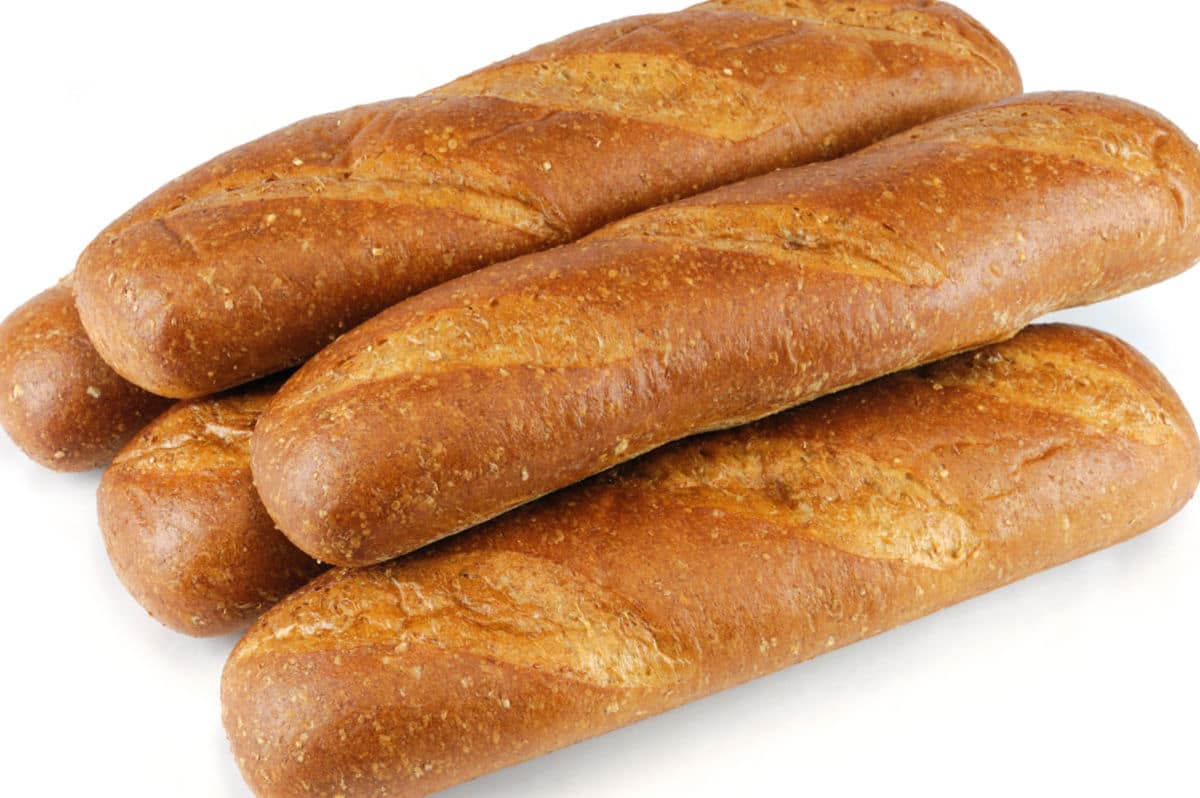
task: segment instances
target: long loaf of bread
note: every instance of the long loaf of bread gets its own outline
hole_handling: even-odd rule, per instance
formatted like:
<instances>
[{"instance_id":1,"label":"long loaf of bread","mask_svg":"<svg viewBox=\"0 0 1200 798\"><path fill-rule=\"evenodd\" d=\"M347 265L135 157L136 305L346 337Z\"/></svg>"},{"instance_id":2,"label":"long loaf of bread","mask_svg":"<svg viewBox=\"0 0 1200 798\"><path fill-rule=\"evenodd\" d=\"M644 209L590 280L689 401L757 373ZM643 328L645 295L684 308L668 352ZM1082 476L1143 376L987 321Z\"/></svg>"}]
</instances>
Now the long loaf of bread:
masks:
<instances>
[{"instance_id":1,"label":"long loaf of bread","mask_svg":"<svg viewBox=\"0 0 1200 798\"><path fill-rule=\"evenodd\" d=\"M322 568L294 546L273 525L254 488L250 468L250 437L256 421L278 386L273 380L224 395L179 403L136 434L103 475L97 495L99 523L114 571L133 596L153 617L172 629L195 636L221 635L240 630L273 604L314 577Z\"/></svg>"},{"instance_id":2,"label":"long loaf of bread","mask_svg":"<svg viewBox=\"0 0 1200 798\"><path fill-rule=\"evenodd\" d=\"M838 389L1007 336L1043 313L1116 295L1178 273L1200 257L1200 151L1178 130L1155 113L1118 99L1086 94L1048 94L1018 98L937 120L838 161L775 173L625 219L576 244L478 271L396 306L326 348L287 382L263 416L252 442L253 472L267 509L285 534L318 560L360 566L400 555L680 437L750 421Z\"/></svg>"},{"instance_id":3,"label":"long loaf of bread","mask_svg":"<svg viewBox=\"0 0 1200 798\"><path fill-rule=\"evenodd\" d=\"M125 377L158 394L182 398L201 396L298 363L345 330L415 292L493 262L562 244L634 211L773 169L846 153L932 117L1019 92L1020 78L1008 52L973 20L952 6L920 0L715 0L678 13L625 19L580 32L489 67L419 97L364 106L303 121L213 159L161 189L105 229L84 252L77 266L77 302L85 327L103 358Z\"/></svg>"},{"instance_id":4,"label":"long loaf of bread","mask_svg":"<svg viewBox=\"0 0 1200 798\"><path fill-rule=\"evenodd\" d=\"M36 462L58 471L84 471L105 465L146 422L170 406L171 401L146 392L122 379L101 359L86 336L75 307L70 277L15 309L0 326L0 423L17 446Z\"/></svg>"},{"instance_id":5,"label":"long loaf of bread","mask_svg":"<svg viewBox=\"0 0 1200 798\"><path fill-rule=\"evenodd\" d=\"M1010 341L829 397L747 427L684 441L402 560L368 569L333 571L275 607L247 634L226 663L222 689L224 722L243 775L261 798L319 795L416 797L626 724L855 641L1147 530L1181 508L1200 480L1200 442L1182 405L1158 372L1122 342L1080 327L1032 327Z\"/></svg>"}]
</instances>

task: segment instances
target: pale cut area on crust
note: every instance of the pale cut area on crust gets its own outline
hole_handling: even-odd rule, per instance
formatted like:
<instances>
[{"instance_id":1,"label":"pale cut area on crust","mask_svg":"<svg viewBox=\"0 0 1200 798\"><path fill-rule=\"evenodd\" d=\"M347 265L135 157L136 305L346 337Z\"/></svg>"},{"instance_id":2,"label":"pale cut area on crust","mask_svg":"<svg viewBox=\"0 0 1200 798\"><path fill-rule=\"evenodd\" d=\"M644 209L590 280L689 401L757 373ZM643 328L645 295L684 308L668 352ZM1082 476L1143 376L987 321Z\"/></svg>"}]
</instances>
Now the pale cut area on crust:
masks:
<instances>
[{"instance_id":1,"label":"pale cut area on crust","mask_svg":"<svg viewBox=\"0 0 1200 798\"><path fill-rule=\"evenodd\" d=\"M113 466L147 471L179 473L217 468L248 468L250 453L250 440L255 424L271 398L269 393L224 397L217 401L199 401L178 405L140 433L114 460Z\"/></svg>"},{"instance_id":2,"label":"pale cut area on crust","mask_svg":"<svg viewBox=\"0 0 1200 798\"><path fill-rule=\"evenodd\" d=\"M640 489L650 494L686 494L680 498L690 504L706 505L713 497L719 506L769 520L834 548L863 558L895 560L940 571L962 564L983 539L944 491L937 491L903 469L879 462L865 454L823 444L799 445L793 440L764 438L720 442L714 447L703 447L703 453L689 449L657 460L651 468L638 471L647 481Z\"/></svg>"},{"instance_id":3,"label":"pale cut area on crust","mask_svg":"<svg viewBox=\"0 0 1200 798\"><path fill-rule=\"evenodd\" d=\"M570 54L546 61L507 64L470 75L432 92L437 95L488 96L559 111L594 112L675 128L697 135L740 141L754 138L793 121L785 109L750 84L736 79L732 68L726 73L697 66L681 58L643 53L610 52Z\"/></svg>"},{"instance_id":4,"label":"pale cut area on crust","mask_svg":"<svg viewBox=\"0 0 1200 798\"><path fill-rule=\"evenodd\" d=\"M1125 438L1152 446L1162 446L1181 436L1174 417L1156 397L1123 374L1098 362L1081 358L1077 352L1024 346L1018 341L1008 345L990 348L968 360L960 359L941 364L931 370L937 383L946 387L964 387L981 391L1007 402L1036 408L1067 417L1105 435Z\"/></svg>"},{"instance_id":5,"label":"pale cut area on crust","mask_svg":"<svg viewBox=\"0 0 1200 798\"><path fill-rule=\"evenodd\" d=\"M523 199L502 177L483 169L472 170L465 164L451 171L431 162L431 158L414 154L406 158L399 155L388 158L386 164L374 159L351 165L337 178L313 174L302 174L266 183L255 183L200 197L186 205L185 211L212 210L254 203L295 202L285 213L263 213L259 220L263 229L305 217L307 203L315 196L328 203L345 202L373 203L386 206L409 205L417 208L448 210L489 223L549 239L563 235L557 221L531 201Z\"/></svg>"},{"instance_id":6,"label":"pale cut area on crust","mask_svg":"<svg viewBox=\"0 0 1200 798\"><path fill-rule=\"evenodd\" d=\"M751 204L679 205L611 225L589 239L640 238L685 244L693 247L752 255L791 265L803 271L832 272L873 279L889 280L916 286L934 286L946 279L945 267L922 256L884 223L841 213L785 203L755 203Z\"/></svg>"},{"instance_id":7,"label":"pale cut area on crust","mask_svg":"<svg viewBox=\"0 0 1200 798\"><path fill-rule=\"evenodd\" d=\"M523 667L542 668L556 675L606 687L657 687L679 682L688 666L662 647L649 627L630 606L569 570L542 559L508 551L460 553L365 571L353 580L330 580L320 589L307 592L290 604L286 615L275 614L236 650L236 658L381 645L395 649L396 665L407 661L401 656L414 642L469 653Z\"/></svg>"},{"instance_id":8,"label":"pale cut area on crust","mask_svg":"<svg viewBox=\"0 0 1200 798\"><path fill-rule=\"evenodd\" d=\"M331 368L318 384L308 387L301 396L320 392L322 386L342 394L356 385L396 377L416 377L456 371L465 368L598 368L628 359L654 345L650 335L643 331L630 329L628 323L588 302L586 297L545 294L512 294L495 298L484 307L468 304L447 307L418 317L399 334L386 335Z\"/></svg>"},{"instance_id":9,"label":"pale cut area on crust","mask_svg":"<svg viewBox=\"0 0 1200 798\"><path fill-rule=\"evenodd\" d=\"M923 125L904 135L913 141L952 144L975 148L992 148L1023 152L1030 155L1084 163L1103 169L1120 170L1142 178L1177 172L1177 165L1162 156L1158 145L1173 138L1171 132L1144 118L1114 119L1111 109L1092 109L1074 104L1066 114L1053 103L1016 101L998 104L969 114L958 114ZM877 145L866 149L872 152Z\"/></svg>"},{"instance_id":10,"label":"pale cut area on crust","mask_svg":"<svg viewBox=\"0 0 1200 798\"><path fill-rule=\"evenodd\" d=\"M909 3L848 0L833 2L826 0L715 0L700 5L696 8L726 9L790 19L795 22L849 29L868 40L887 40L911 44L977 60L997 71L1003 71L995 59L996 53L989 54L974 46L936 13L951 8L944 4L922 1Z\"/></svg>"}]
</instances>

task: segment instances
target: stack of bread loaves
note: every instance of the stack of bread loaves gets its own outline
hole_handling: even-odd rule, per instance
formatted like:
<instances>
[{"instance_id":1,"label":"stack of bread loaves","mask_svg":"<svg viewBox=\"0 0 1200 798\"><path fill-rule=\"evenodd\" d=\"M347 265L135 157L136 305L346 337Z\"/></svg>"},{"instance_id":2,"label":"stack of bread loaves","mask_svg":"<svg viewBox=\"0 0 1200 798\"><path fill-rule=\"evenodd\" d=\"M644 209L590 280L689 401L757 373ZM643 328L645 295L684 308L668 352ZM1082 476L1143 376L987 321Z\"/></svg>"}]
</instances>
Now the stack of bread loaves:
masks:
<instances>
[{"instance_id":1,"label":"stack of bread loaves","mask_svg":"<svg viewBox=\"0 0 1200 798\"><path fill-rule=\"evenodd\" d=\"M576 33L423 94L307 119L216 158L163 187L106 228L82 255L73 276L20 309L0 327L0 422L31 457L63 471L111 463L99 486L99 521L116 574L155 618L189 635L217 635L253 625L229 658L221 685L225 727L244 778L259 796L421 796L817 655L1147 530L1183 507L1200 479L1200 444L1184 406L1154 367L1116 338L1079 327L1026 325L1047 312L1109 298L1178 274L1200 258L1200 150L1166 119L1128 101L1080 92L1025 95L1009 52L954 6L923 0L714 0L677 13L628 19Z\"/></svg>"}]
</instances>

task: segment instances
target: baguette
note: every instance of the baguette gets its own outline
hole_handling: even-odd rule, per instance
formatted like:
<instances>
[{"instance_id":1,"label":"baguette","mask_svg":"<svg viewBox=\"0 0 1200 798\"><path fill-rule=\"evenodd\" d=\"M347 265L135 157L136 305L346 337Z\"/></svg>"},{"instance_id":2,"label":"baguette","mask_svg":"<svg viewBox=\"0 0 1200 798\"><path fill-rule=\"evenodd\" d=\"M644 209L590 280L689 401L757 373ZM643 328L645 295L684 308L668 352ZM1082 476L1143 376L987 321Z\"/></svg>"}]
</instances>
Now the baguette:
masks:
<instances>
[{"instance_id":1,"label":"baguette","mask_svg":"<svg viewBox=\"0 0 1200 798\"><path fill-rule=\"evenodd\" d=\"M125 381L102 361L86 336L75 308L70 276L13 311L0 326L0 424L25 455L42 465L57 471L84 471L106 465L143 424L168 407L171 401L151 394Z\"/></svg>"},{"instance_id":2,"label":"baguette","mask_svg":"<svg viewBox=\"0 0 1200 798\"><path fill-rule=\"evenodd\" d=\"M936 116L1020 91L1018 71L1006 49L971 18L951 6L920 0L721 0L672 14L632 18L585 30L477 72L419 97L368 105L303 121L218 157L159 190L103 231L80 257L77 301L84 325L101 354L122 375L155 393L181 398L202 396L299 363L345 330L415 292L496 261L565 243L629 213L782 166L834 157Z\"/></svg>"},{"instance_id":3,"label":"baguette","mask_svg":"<svg viewBox=\"0 0 1200 798\"><path fill-rule=\"evenodd\" d=\"M1200 152L1181 132L1153 112L1117 99L1085 94L1046 94L1014 99L935 121L838 161L775 173L623 220L576 244L483 270L404 302L341 338L290 378L264 414L252 442L252 469L263 500L278 525L298 546L322 562L358 566L393 558L683 436L744 423L856 383L1006 337L1045 312L1110 297L1173 275L1200 258Z\"/></svg>"},{"instance_id":4,"label":"baguette","mask_svg":"<svg viewBox=\"0 0 1200 798\"><path fill-rule=\"evenodd\" d=\"M214 636L241 630L270 606L317 575L323 568L299 551L274 527L253 486L249 460L249 439L256 420L278 385L269 383L210 399L180 402L140 432L121 452L103 476L97 495L100 528L115 572L136 600L154 617L168 627L193 636Z\"/></svg>"},{"instance_id":5,"label":"baguette","mask_svg":"<svg viewBox=\"0 0 1200 798\"><path fill-rule=\"evenodd\" d=\"M1183 507L1200 478L1200 442L1178 397L1152 366L1120 341L1080 327L1033 327L1010 341L854 389L743 428L681 442L412 556L371 569L331 571L265 614L231 653L222 681L223 718L238 764L257 796L420 796L624 725L866 637L1147 530Z\"/></svg>"}]
</instances>

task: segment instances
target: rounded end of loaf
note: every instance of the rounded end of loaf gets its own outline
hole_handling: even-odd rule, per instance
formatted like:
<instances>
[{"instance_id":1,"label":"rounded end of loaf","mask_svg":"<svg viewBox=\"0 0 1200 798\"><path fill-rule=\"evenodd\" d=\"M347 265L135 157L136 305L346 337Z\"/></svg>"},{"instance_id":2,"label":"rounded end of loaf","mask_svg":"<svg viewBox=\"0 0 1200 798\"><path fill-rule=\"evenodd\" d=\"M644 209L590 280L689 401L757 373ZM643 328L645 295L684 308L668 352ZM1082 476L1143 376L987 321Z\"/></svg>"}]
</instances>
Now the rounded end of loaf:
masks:
<instances>
[{"instance_id":1,"label":"rounded end of loaf","mask_svg":"<svg viewBox=\"0 0 1200 798\"><path fill-rule=\"evenodd\" d=\"M475 475L466 457L464 467L455 472L463 491L455 496L441 496L435 475L450 469L457 454L473 447L472 425L478 422L440 403L410 415L404 409L409 405L385 383L309 398L313 380L322 380L343 353L357 351L358 343L370 337L375 322L366 323L317 355L286 383L263 414L251 443L251 465L260 497L274 521L292 543L318 561L345 567L365 567L405 554L485 519L469 514L475 503L487 497L488 475Z\"/></svg>"},{"instance_id":2,"label":"rounded end of loaf","mask_svg":"<svg viewBox=\"0 0 1200 798\"><path fill-rule=\"evenodd\" d=\"M263 501L278 526L295 545L319 561L345 567L364 567L402 556L482 522L520 504L588 476L559 466L538 469L523 449L549 444L530 437L526 420L533 415L524 403L528 386L522 383L511 392L512 407L496 399L497 391L477 381L469 368L428 378L402 374L397 378L343 386L323 394L313 386L337 372L336 361L371 338L376 322L369 322L336 342L303 367L282 389L264 414L251 444L253 475ZM527 373L514 380L533 380Z\"/></svg>"},{"instance_id":3,"label":"rounded end of loaf","mask_svg":"<svg viewBox=\"0 0 1200 798\"><path fill-rule=\"evenodd\" d=\"M953 30L956 38L962 41L969 48L980 54L981 59L991 65L994 76L990 90L995 95L982 102L1021 94L1024 86L1018 63L1009 49L983 23L956 6L939 2L921 2L913 4L926 14L936 14L944 20L944 24Z\"/></svg>"},{"instance_id":4,"label":"rounded end of loaf","mask_svg":"<svg viewBox=\"0 0 1200 798\"><path fill-rule=\"evenodd\" d=\"M445 708L453 706L454 694L480 672L426 673L414 668L379 669L377 664L388 656L386 647L366 645L337 652L297 649L294 653L274 654L269 649L274 626L264 627L261 620L242 638L223 668L220 687L222 720L234 759L251 791L260 798L298 798L309 795L359 795L384 794L398 798L423 795L454 783L426 771L419 746L407 737L386 731L414 724L427 729L420 737L429 747L451 749L459 741L435 728L436 716L421 719L439 698ZM337 587L343 578L333 571L310 584L281 605L287 607ZM406 774L384 772L372 758L380 746L388 746L405 764ZM292 617L288 609L269 613L277 618ZM308 617L302 613L293 620L302 624ZM304 627L296 627L296 637L304 636Z\"/></svg>"},{"instance_id":5,"label":"rounded end of loaf","mask_svg":"<svg viewBox=\"0 0 1200 798\"><path fill-rule=\"evenodd\" d=\"M420 742L393 732L400 727L425 728L424 734L414 736L430 748L450 750L461 742L437 727L437 716L453 707L456 693L483 673L466 669L422 672L418 667L380 669L377 664L389 656L386 647L369 645L337 652L316 650L277 655L259 651L261 644L269 645L270 629L256 625L243 637L224 666L220 686L222 720L234 759L250 790L260 798L298 798L311 795L387 795L402 798L425 795L456 782L426 770ZM299 591L296 596L319 596L326 586L341 579L332 572ZM384 745L395 753L395 767L379 768L377 750Z\"/></svg>"},{"instance_id":6,"label":"rounded end of loaf","mask_svg":"<svg viewBox=\"0 0 1200 798\"><path fill-rule=\"evenodd\" d=\"M174 275L184 264L194 264L195 256L162 220L142 220L116 233L104 233L87 247L77 263L75 275L75 299L80 319L99 354L117 372L131 382L158 395L179 399L199 398L239 383L217 378L215 363L206 363L208 343L194 325L183 327L178 322L179 313L204 312L194 306L193 298L179 297L173 289ZM197 379L207 373L208 379Z\"/></svg>"},{"instance_id":7,"label":"rounded end of loaf","mask_svg":"<svg viewBox=\"0 0 1200 798\"><path fill-rule=\"evenodd\" d=\"M948 46L961 52L973 54L978 63L975 75L980 87L969 107L1020 94L1023 90L1023 81L1018 64L1011 52L982 22L955 5L927 0L888 0L864 4L851 0L839 0L838 4L859 11L876 6L890 6L892 13L902 18L925 17L936 21L937 29L934 36L943 40Z\"/></svg>"},{"instance_id":8,"label":"rounded end of loaf","mask_svg":"<svg viewBox=\"0 0 1200 798\"><path fill-rule=\"evenodd\" d=\"M1053 458L1039 457L1019 460L1010 470L1014 478L1029 483L1053 482L1059 492L1056 504L1045 504L1039 508L1051 522L1061 510L1058 504L1075 504L1083 510L1071 524L1093 529L1092 541L1072 556L1077 557L1155 527L1177 513L1192 498L1200 481L1200 439L1193 421L1177 392L1158 369L1131 345L1110 334L1087 327L1056 323L1031 325L1010 340L919 368L915 373L942 388L956 387L982 391L1014 405L1058 414L1062 429L1081 424L1069 437L1070 446L1084 448L1107 440L1105 456L1073 469L1076 473L1057 473ZM1016 428L1047 426L1045 419L1027 421L1015 416L1012 422ZM1095 492L1090 502L1080 498Z\"/></svg>"},{"instance_id":9,"label":"rounded end of loaf","mask_svg":"<svg viewBox=\"0 0 1200 798\"><path fill-rule=\"evenodd\" d=\"M1107 280L1104 288L1073 303L1087 304L1153 284L1183 271L1200 260L1200 150L1184 131L1157 111L1117 96L1075 91L1049 91L1007 98L983 107L948 115L869 148L867 152L885 149L898 140L1017 150L1070 159L1099 177L1118 169L1133 177L1137 185L1121 197L1098 195L1092 201L1099 204L1123 202L1143 214L1137 241L1130 241L1124 281ZM1098 252L1094 260L1099 263L1104 252Z\"/></svg>"},{"instance_id":10,"label":"rounded end of loaf","mask_svg":"<svg viewBox=\"0 0 1200 798\"><path fill-rule=\"evenodd\" d=\"M881 38L892 34L900 41L906 36L918 37L926 46L942 48L974 62L970 76L962 79L960 89L963 101L958 108L985 103L1021 92L1023 84L1017 62L1005 45L978 20L954 5L930 0L801 0L712 0L697 7L707 9L744 12L802 20L809 19L833 26L843 26L863 31L877 31Z\"/></svg>"},{"instance_id":11,"label":"rounded end of loaf","mask_svg":"<svg viewBox=\"0 0 1200 798\"><path fill-rule=\"evenodd\" d=\"M1060 108L1068 113L1093 112L1105 115L1128 130L1126 136L1104 134L1108 131L1097 130L1096 135L1102 138L1106 152L1125 161L1144 160L1148 171L1164 182L1174 198L1176 215L1182 247L1193 262L1200 259L1200 149L1184 130L1158 111L1136 102L1112 95L1077 92L1041 92L1001 101L1000 105L1042 104Z\"/></svg>"},{"instance_id":12,"label":"rounded end of loaf","mask_svg":"<svg viewBox=\"0 0 1200 798\"><path fill-rule=\"evenodd\" d=\"M1107 95L1072 92L1052 92L1030 95L1030 100L1051 104L1061 103L1064 108L1089 110L1096 109L1125 126L1129 132L1127 136L1104 138L1106 152L1128 161L1145 160L1148 164L1146 180L1168 193L1170 218L1163 221L1158 263L1149 264L1134 281L1121 287L1121 291L1130 291L1153 284L1182 272L1200 261L1200 147L1176 124L1156 110L1126 99ZM1111 292L1087 301L1109 298Z\"/></svg>"},{"instance_id":13,"label":"rounded end of loaf","mask_svg":"<svg viewBox=\"0 0 1200 798\"><path fill-rule=\"evenodd\" d=\"M263 272L263 262L295 262L303 252L323 264L337 260L321 247L322 238L300 228L353 228L353 220L296 216L297 200L308 201L304 180L316 174L327 178L330 161L376 112L371 105L311 118L276 131L227 152L195 168L157 190L101 232L82 253L76 267L76 304L83 324L103 358L126 379L154 393L178 399L200 398L286 368L328 340L329 328L315 332L302 321L311 296L287 305L288 299L313 282L318 293L327 293L338 283L313 277L298 281L284 268Z\"/></svg>"},{"instance_id":14,"label":"rounded end of loaf","mask_svg":"<svg viewBox=\"0 0 1200 798\"><path fill-rule=\"evenodd\" d=\"M293 545L317 561L344 567L361 567L376 564L416 549L436 539L415 539L410 543L400 542L398 537L413 537L394 525L381 530L379 519L395 499L388 497L385 481L373 478L378 469L366 473L356 447L335 435L321 436L301 432L293 435L288 425L271 424L266 418L251 443L251 461L254 483L271 518ZM405 456L396 454L393 472L408 472ZM356 430L349 432L356 438L361 437Z\"/></svg>"},{"instance_id":15,"label":"rounded end of loaf","mask_svg":"<svg viewBox=\"0 0 1200 798\"><path fill-rule=\"evenodd\" d=\"M530 575L543 592L550 617L529 616L529 605L511 604L505 589L489 585L515 557L492 562L486 555L477 564L499 566L478 580L479 599L487 600L478 626L446 613L446 639L403 631L407 619L394 600L397 590L420 602L421 591L430 590L431 612L445 614L454 598L437 580L472 577L472 563L432 561L428 573L413 573L403 565L386 564L366 569L336 570L312 582L270 611L243 638L225 664L221 684L222 718L231 747L243 776L257 795L281 798L304 795L423 796L578 740L582 733L556 718L590 718L596 732L635 720L637 700L670 688L670 678L646 685L583 677L556 663L557 656L585 667L638 667L622 653L630 641L589 639L559 640L556 625L578 619L570 614L598 611L575 588L538 573L537 563L507 573L516 583ZM578 657L557 652L572 642L581 646ZM448 639L462 634L461 645Z\"/></svg>"},{"instance_id":16,"label":"rounded end of loaf","mask_svg":"<svg viewBox=\"0 0 1200 798\"><path fill-rule=\"evenodd\" d=\"M169 407L169 400L148 393L122 379L99 356L83 330L74 305L70 277L17 309L0 326L0 423L18 447L37 463L57 471L83 471L105 466L146 421Z\"/></svg>"},{"instance_id":17,"label":"rounded end of loaf","mask_svg":"<svg viewBox=\"0 0 1200 798\"><path fill-rule=\"evenodd\" d=\"M1193 497L1200 483L1200 439L1193 419L1181 398L1162 372L1147 358L1132 346L1114 335L1088 327L1066 324L1040 324L1026 329L1024 336L1037 335L1045 349L1062 351L1063 355L1107 367L1125 376L1133 387L1144 396L1153 397L1155 405L1146 405L1146 411L1132 416L1115 429L1130 432L1136 436L1143 429L1152 429L1156 423L1169 432L1160 436L1141 435L1142 440L1160 448L1163 460L1172 464L1160 470L1170 479L1160 479L1142 494L1142 500L1159 508L1159 516L1147 526L1154 526L1175 514Z\"/></svg>"},{"instance_id":18,"label":"rounded end of loaf","mask_svg":"<svg viewBox=\"0 0 1200 798\"><path fill-rule=\"evenodd\" d=\"M103 476L97 496L100 526L112 565L122 583L149 614L171 629L193 636L217 636L241 630L282 597L304 584L323 569L289 543L271 521L254 490L249 467L248 439L255 419L271 394L268 389L176 405L133 439Z\"/></svg>"}]
</instances>

